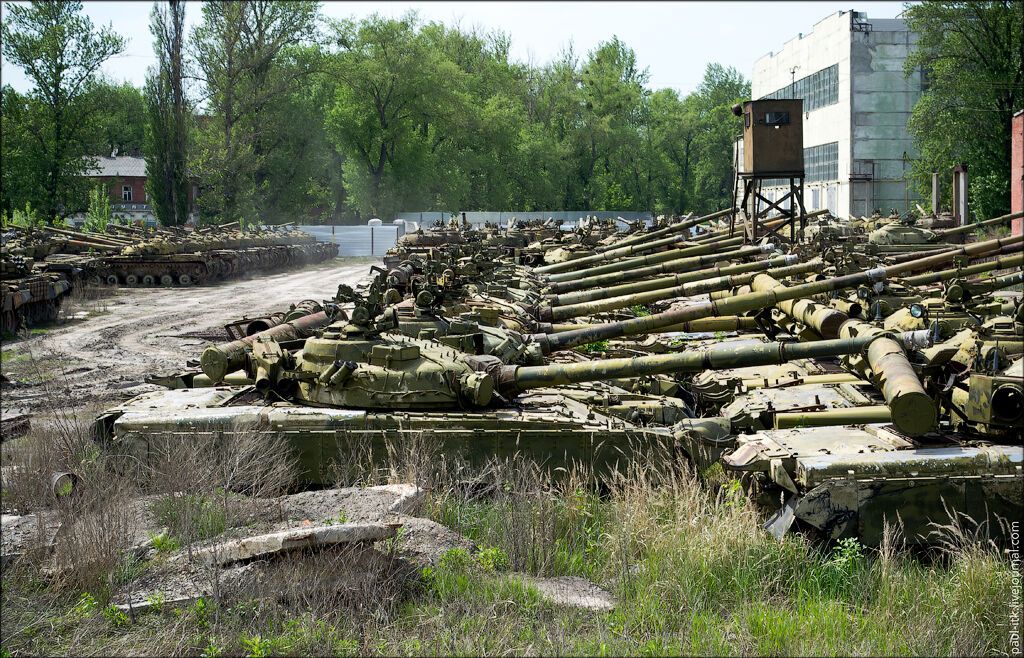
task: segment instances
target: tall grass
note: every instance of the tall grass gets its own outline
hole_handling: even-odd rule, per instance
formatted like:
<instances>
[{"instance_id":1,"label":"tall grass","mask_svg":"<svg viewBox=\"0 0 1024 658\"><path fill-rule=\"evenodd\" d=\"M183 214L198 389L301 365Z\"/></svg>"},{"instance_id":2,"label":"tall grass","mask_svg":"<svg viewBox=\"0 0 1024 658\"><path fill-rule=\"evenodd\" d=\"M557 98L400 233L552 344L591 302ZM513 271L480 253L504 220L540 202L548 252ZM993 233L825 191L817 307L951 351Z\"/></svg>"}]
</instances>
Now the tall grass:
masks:
<instances>
[{"instance_id":1,"label":"tall grass","mask_svg":"<svg viewBox=\"0 0 1024 658\"><path fill-rule=\"evenodd\" d=\"M216 595L175 613L143 616L130 623L104 611L104 599L94 606L83 605L82 591L97 591L83 579L57 589L41 581L28 563L3 572L1 629L5 652L26 653L317 655L523 654L858 655L924 654L933 655L1008 653L1011 568L1000 553L956 524L941 529L941 548L928 556L907 550L898 527L886 526L881 546L870 550L851 540L824 547L794 535L778 542L761 529L762 517L738 487L727 484L711 494L685 464L664 453L599 481L584 465L552 472L524 459L495 460L479 468L449 467L426 442L412 441L404 457L391 449L392 481L414 479L430 489L425 513L474 540L475 551L452 550L423 571L409 573L389 554L379 558L344 553L294 556L274 564L251 588L228 597ZM253 494L276 496L284 480L257 469L256 443L225 460L184 444L168 454L157 482L165 482L158 510L185 545L207 534L202 508L179 492L232 502ZM599 613L558 606L546 601L518 572L538 577L580 575L611 591L617 602L615 611ZM223 487L229 474L235 486Z\"/></svg>"}]
</instances>

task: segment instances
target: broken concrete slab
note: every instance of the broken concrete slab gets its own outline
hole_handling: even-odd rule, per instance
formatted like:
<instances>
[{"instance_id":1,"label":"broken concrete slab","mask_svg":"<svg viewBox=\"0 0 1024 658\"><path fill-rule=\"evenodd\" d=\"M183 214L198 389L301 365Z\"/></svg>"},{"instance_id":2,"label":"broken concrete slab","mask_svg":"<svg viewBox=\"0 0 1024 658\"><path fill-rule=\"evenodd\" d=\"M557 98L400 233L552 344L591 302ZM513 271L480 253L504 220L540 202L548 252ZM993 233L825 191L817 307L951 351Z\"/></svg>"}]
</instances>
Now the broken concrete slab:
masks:
<instances>
[{"instance_id":1,"label":"broken concrete slab","mask_svg":"<svg viewBox=\"0 0 1024 658\"><path fill-rule=\"evenodd\" d=\"M116 608L130 615L137 615L160 611L160 612L190 606L203 596L199 595L187 595L168 597L161 592L148 593L145 597L120 604L114 604Z\"/></svg>"},{"instance_id":2,"label":"broken concrete slab","mask_svg":"<svg viewBox=\"0 0 1024 658\"><path fill-rule=\"evenodd\" d=\"M315 526L296 528L241 539L219 544L203 549L197 553L197 558L211 565L222 565L305 548L320 548L343 544L379 541L395 537L401 524L367 523L345 523L343 524Z\"/></svg>"},{"instance_id":3,"label":"broken concrete slab","mask_svg":"<svg viewBox=\"0 0 1024 658\"><path fill-rule=\"evenodd\" d=\"M513 574L526 584L535 588L543 599L558 605L580 608L597 612L609 612L615 609L615 601L611 594L585 578L569 576L550 578L543 578L535 577L524 574Z\"/></svg>"}]
</instances>

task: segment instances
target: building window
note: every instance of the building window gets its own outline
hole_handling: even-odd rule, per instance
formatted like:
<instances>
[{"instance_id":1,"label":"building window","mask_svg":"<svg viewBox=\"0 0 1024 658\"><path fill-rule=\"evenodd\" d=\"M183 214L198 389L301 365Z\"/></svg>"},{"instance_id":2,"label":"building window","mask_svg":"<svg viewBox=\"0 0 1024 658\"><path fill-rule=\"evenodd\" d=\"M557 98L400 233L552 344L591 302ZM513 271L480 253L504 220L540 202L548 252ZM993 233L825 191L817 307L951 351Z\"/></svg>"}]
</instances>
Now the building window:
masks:
<instances>
[{"instance_id":1,"label":"building window","mask_svg":"<svg viewBox=\"0 0 1024 658\"><path fill-rule=\"evenodd\" d=\"M122 185L122 201L127 202L132 202L132 189L130 185Z\"/></svg>"},{"instance_id":2,"label":"building window","mask_svg":"<svg viewBox=\"0 0 1024 658\"><path fill-rule=\"evenodd\" d=\"M829 181L838 179L838 142L832 142L804 149L804 158L805 180L809 182L818 181Z\"/></svg>"},{"instance_id":3,"label":"building window","mask_svg":"<svg viewBox=\"0 0 1024 658\"><path fill-rule=\"evenodd\" d=\"M792 98L804 100L803 109L806 113L838 102L838 64L833 65L818 71L763 97L767 99L785 99Z\"/></svg>"}]
</instances>

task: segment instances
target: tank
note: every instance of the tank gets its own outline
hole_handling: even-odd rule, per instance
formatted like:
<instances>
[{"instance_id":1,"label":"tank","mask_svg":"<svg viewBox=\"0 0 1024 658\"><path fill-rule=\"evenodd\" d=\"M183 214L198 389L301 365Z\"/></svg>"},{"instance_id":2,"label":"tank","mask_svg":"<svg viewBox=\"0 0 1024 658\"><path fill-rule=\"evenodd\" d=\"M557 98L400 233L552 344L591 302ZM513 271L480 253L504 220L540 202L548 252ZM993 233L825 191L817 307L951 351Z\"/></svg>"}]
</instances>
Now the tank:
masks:
<instances>
[{"instance_id":1,"label":"tank","mask_svg":"<svg viewBox=\"0 0 1024 658\"><path fill-rule=\"evenodd\" d=\"M370 435L374 441L398 430L423 432L443 441L454 456L508 454L518 449L547 461L573 457L594 459L605 468L612 454L621 455L631 441L673 437L670 425L654 429L610 418L597 407L578 407L565 414L541 414L559 399L561 387L577 385L605 387L616 395L634 395L600 382L665 373L689 372L740 365L776 364L794 359L832 356L862 351L876 338L865 336L810 343L763 343L736 348L728 345L662 355L534 366L509 365L494 356L468 354L436 342L383 333L393 321L386 313L371 320L354 311L351 320L336 321L297 345L265 332L252 338L251 353L243 368L248 385L185 389L144 394L102 415L96 423L97 436L130 451L133 441L147 442L182 431L222 432L226 435L261 425L287 435L304 466L309 483L324 483L334 464L358 438ZM664 398L647 398L654 407L678 407L678 413L664 410L659 416L675 422L683 415L684 403Z\"/></svg>"},{"instance_id":2,"label":"tank","mask_svg":"<svg viewBox=\"0 0 1024 658\"><path fill-rule=\"evenodd\" d=\"M58 318L61 305L72 288L72 282L66 274L57 272L48 272L41 268L30 258L3 254L0 259L0 329L5 334L15 334L22 329L52 322Z\"/></svg>"},{"instance_id":3,"label":"tank","mask_svg":"<svg viewBox=\"0 0 1024 658\"><path fill-rule=\"evenodd\" d=\"M274 229L239 230L232 224L195 230L179 228L157 228L147 229L110 223L106 233L79 231L57 227L45 227L50 242L56 245L56 253L88 254L93 257L84 276L89 283L132 286L177 285L185 286L215 281L257 271L266 271L318 262L337 256L337 245L317 242L312 236L284 225Z\"/></svg>"}]
</instances>

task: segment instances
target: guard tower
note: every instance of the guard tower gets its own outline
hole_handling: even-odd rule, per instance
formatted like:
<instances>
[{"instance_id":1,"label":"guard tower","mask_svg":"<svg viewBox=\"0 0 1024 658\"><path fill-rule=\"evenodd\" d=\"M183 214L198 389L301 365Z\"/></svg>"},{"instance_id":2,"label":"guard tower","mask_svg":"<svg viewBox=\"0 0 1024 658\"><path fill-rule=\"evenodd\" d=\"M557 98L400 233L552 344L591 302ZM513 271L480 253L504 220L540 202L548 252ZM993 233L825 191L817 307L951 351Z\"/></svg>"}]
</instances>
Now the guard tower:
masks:
<instances>
[{"instance_id":1,"label":"guard tower","mask_svg":"<svg viewBox=\"0 0 1024 658\"><path fill-rule=\"evenodd\" d=\"M743 186L743 195L739 210L747 242L755 242L769 235L781 241L794 243L805 229L803 140L802 135L803 101L799 99L763 99L749 101L733 106L733 113L743 118L743 161L737 164L736 187ZM776 185L788 179L789 191L777 200L770 200L761 193L764 182L782 178ZM785 221L772 228L766 227L764 221L773 210ZM788 227L788 237L783 234Z\"/></svg>"}]
</instances>

